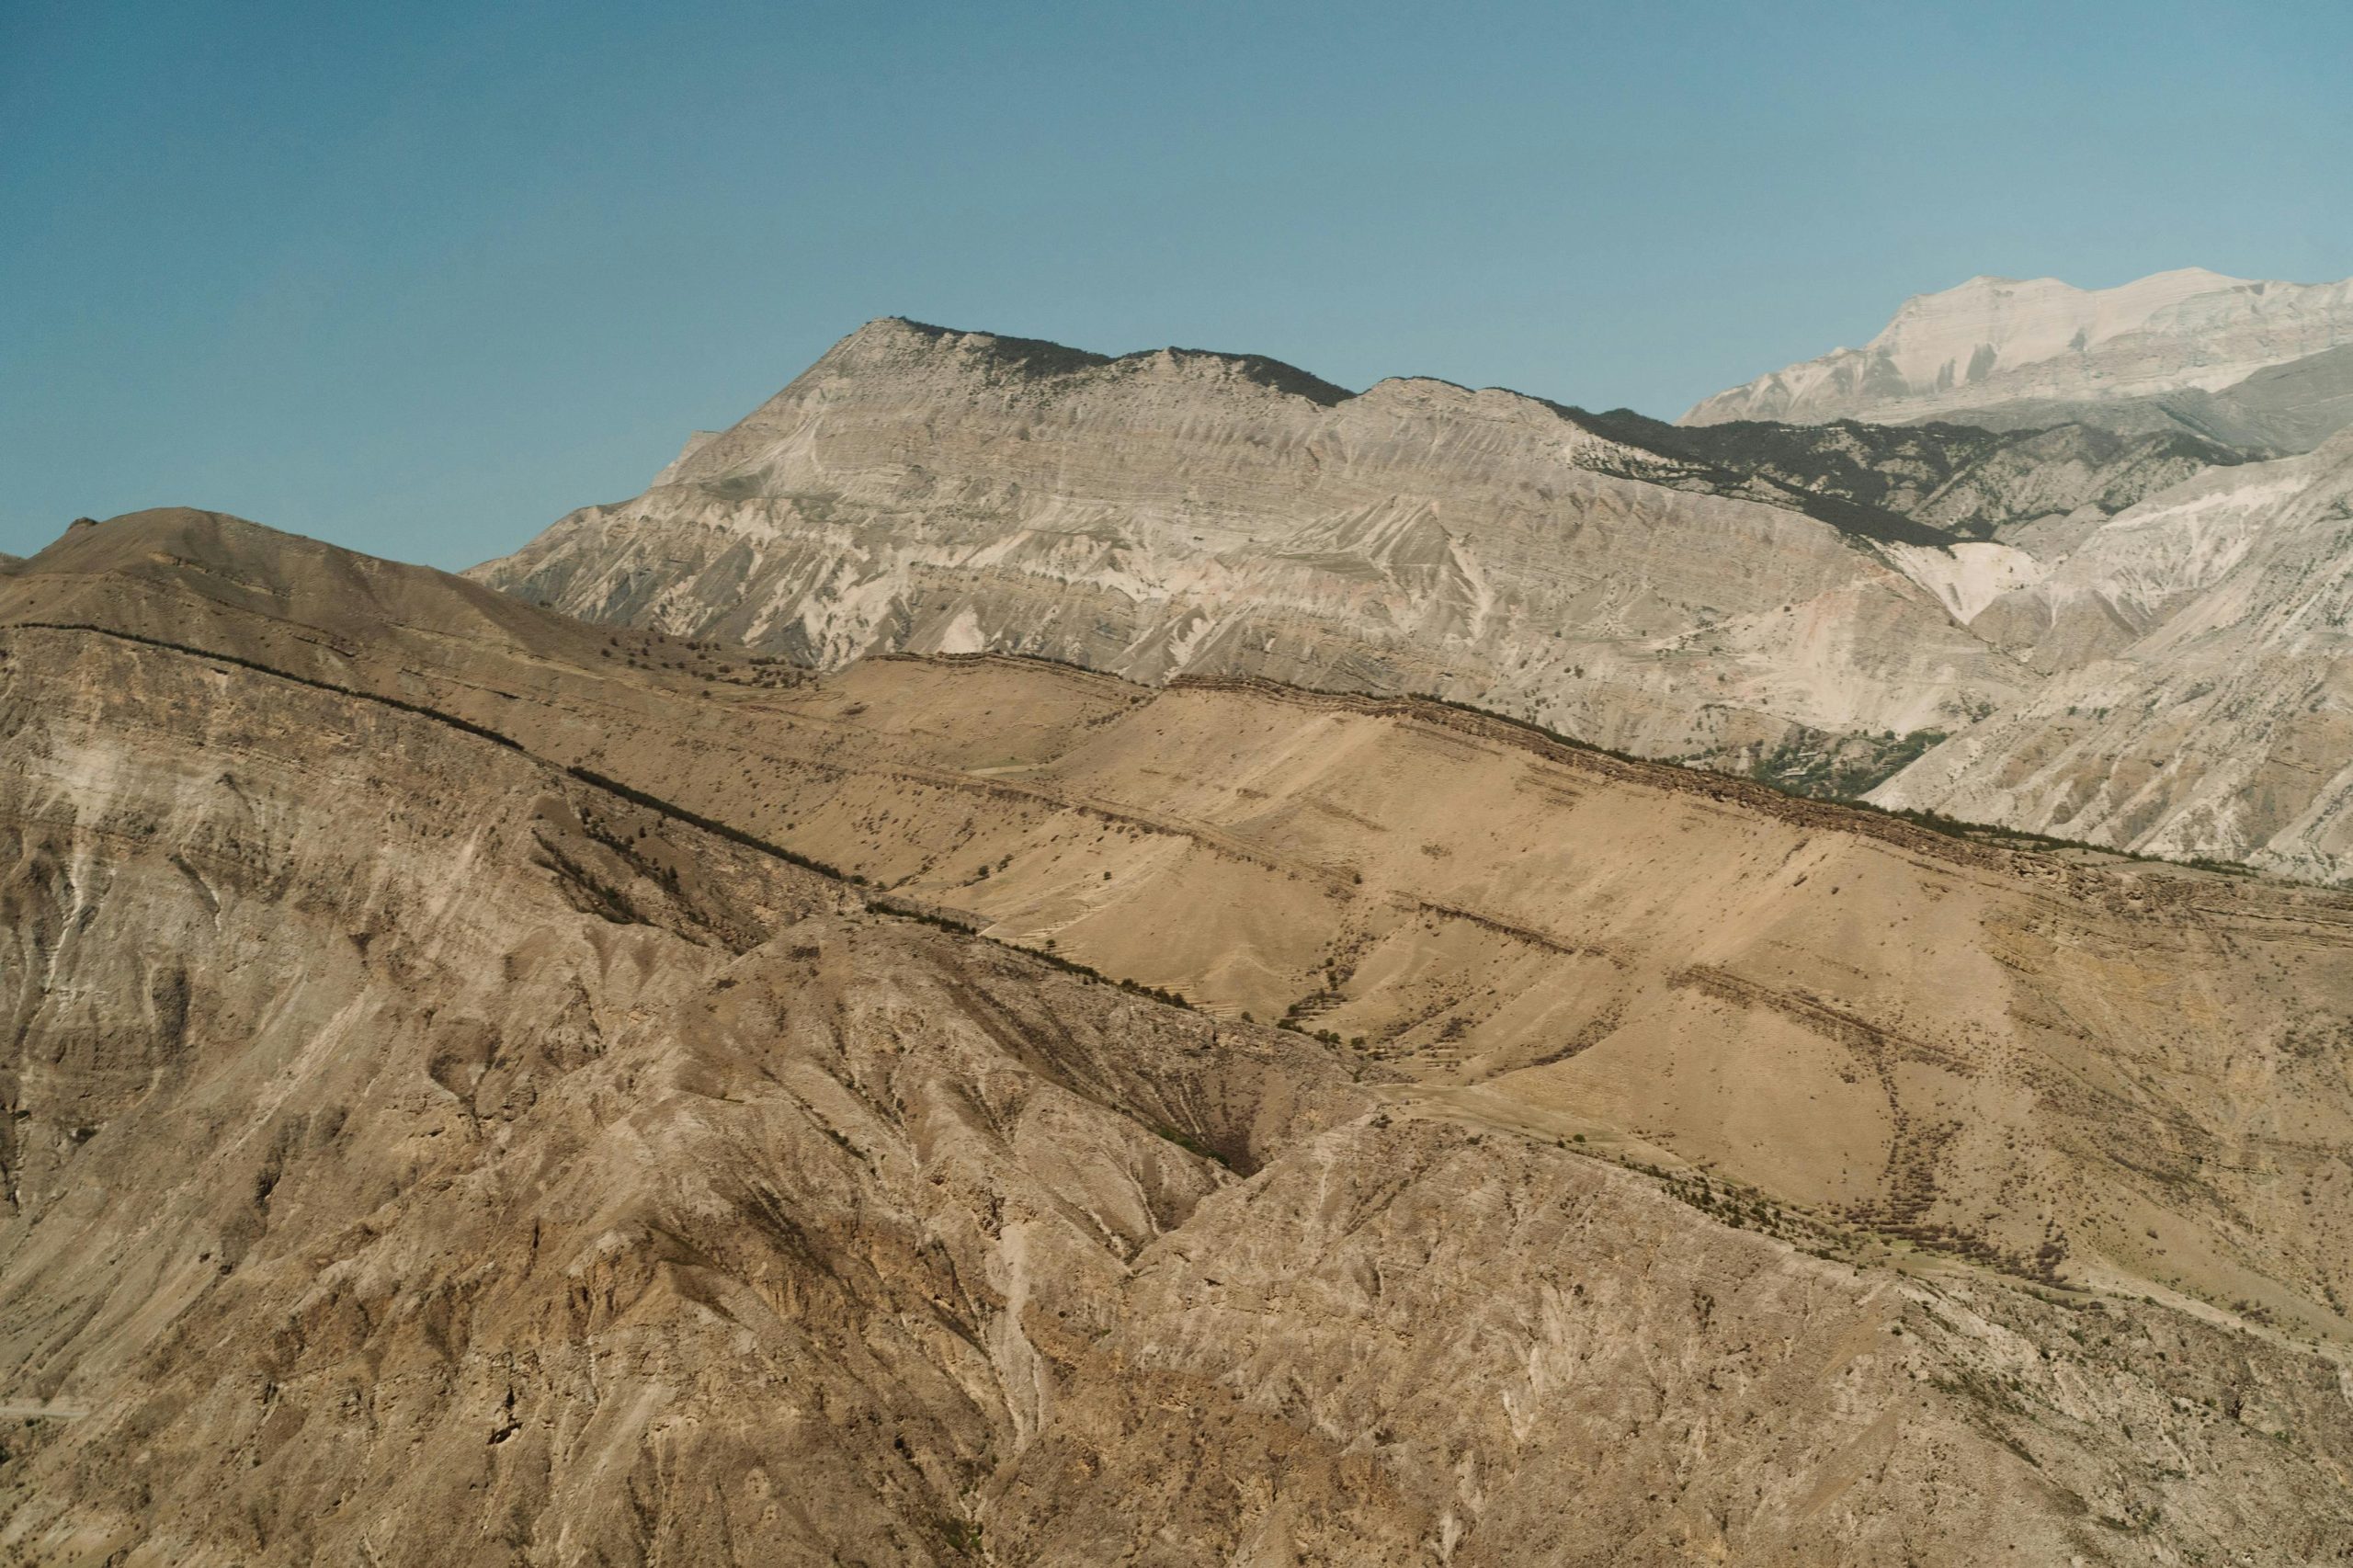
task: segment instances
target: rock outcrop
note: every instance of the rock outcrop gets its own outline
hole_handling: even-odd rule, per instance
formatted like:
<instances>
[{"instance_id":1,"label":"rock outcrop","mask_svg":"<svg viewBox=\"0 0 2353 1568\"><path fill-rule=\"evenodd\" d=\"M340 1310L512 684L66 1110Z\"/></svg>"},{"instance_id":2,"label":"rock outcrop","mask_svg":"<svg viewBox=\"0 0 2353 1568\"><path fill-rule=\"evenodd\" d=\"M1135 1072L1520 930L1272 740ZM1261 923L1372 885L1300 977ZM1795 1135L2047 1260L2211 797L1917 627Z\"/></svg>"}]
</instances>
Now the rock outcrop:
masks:
<instances>
[{"instance_id":1,"label":"rock outcrop","mask_svg":"<svg viewBox=\"0 0 2353 1568\"><path fill-rule=\"evenodd\" d=\"M2246 860L2300 876L2337 881L2353 875L2353 676L2347 627L2353 609L2353 434L2306 456L2213 473L2154 497L2096 529L2047 574L1992 597L1972 625L2049 664L2054 672L2035 696L1952 737L1881 787L1875 799L2169 856Z\"/></svg>"}]
</instances>

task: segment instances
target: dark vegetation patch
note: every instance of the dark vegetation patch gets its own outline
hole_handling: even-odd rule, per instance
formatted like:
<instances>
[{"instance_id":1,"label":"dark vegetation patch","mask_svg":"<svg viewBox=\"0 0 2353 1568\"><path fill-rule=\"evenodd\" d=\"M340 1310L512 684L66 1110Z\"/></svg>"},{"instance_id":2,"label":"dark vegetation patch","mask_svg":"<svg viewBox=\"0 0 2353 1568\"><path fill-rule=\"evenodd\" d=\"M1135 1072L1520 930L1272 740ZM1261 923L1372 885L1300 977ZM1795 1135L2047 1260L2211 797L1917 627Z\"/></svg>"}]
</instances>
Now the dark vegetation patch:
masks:
<instances>
[{"instance_id":1,"label":"dark vegetation patch","mask_svg":"<svg viewBox=\"0 0 2353 1568\"><path fill-rule=\"evenodd\" d=\"M1683 428L1622 408L1597 415L1565 405L1547 404L1562 416L1598 435L1683 466L1682 480L1713 492L1779 505L1812 517L1848 536L1880 542L1937 547L1948 546L1958 536L1915 519L1890 506L1898 487L1889 475L1818 438L1816 427L1762 424ZM1728 442L1718 432L1741 430L1748 439ZM1633 468L1624 477L1668 479ZM1967 432L1994 441L1989 432Z\"/></svg>"},{"instance_id":2,"label":"dark vegetation patch","mask_svg":"<svg viewBox=\"0 0 2353 1568\"><path fill-rule=\"evenodd\" d=\"M1752 765L1751 777L1776 789L1809 797L1851 800L1863 796L1890 778L1948 737L1944 731L1922 728L1899 736L1885 732L1876 735L1815 736L1791 734Z\"/></svg>"},{"instance_id":3,"label":"dark vegetation patch","mask_svg":"<svg viewBox=\"0 0 2353 1568\"><path fill-rule=\"evenodd\" d=\"M1230 1170L1234 1167L1226 1157L1180 1131L1165 1126L1155 1126L1152 1129L1157 1135L1199 1158L1211 1162Z\"/></svg>"}]
</instances>

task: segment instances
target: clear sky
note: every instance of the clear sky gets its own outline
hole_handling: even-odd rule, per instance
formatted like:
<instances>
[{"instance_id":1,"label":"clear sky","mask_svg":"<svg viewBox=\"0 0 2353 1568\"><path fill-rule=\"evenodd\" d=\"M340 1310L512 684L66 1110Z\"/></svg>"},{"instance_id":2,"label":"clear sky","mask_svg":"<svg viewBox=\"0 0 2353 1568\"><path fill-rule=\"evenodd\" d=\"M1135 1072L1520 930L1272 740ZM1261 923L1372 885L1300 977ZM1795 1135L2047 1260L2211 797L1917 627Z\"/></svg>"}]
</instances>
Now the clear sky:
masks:
<instances>
[{"instance_id":1,"label":"clear sky","mask_svg":"<svg viewBox=\"0 0 2353 1568\"><path fill-rule=\"evenodd\" d=\"M28 553L78 515L195 504L404 559L461 566L513 547L571 506L635 494L693 427L731 424L864 319L890 313L1119 352L1169 344L1271 354L1352 387L1410 372L1671 416L1704 393L1873 334L1904 297L1986 272L2102 286L2181 265L2313 282L2353 273L2353 5L2346 1L1773 4L329 4L0 0L0 550Z\"/></svg>"}]
</instances>

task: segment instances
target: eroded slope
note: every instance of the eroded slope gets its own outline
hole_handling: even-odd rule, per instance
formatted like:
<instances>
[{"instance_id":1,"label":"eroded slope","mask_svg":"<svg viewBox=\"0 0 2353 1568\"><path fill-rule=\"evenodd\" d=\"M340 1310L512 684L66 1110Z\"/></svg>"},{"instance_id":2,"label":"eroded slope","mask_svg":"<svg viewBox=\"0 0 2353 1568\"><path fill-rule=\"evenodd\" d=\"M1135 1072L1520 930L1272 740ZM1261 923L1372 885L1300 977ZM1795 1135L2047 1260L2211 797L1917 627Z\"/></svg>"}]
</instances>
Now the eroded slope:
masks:
<instances>
[{"instance_id":1,"label":"eroded slope","mask_svg":"<svg viewBox=\"0 0 2353 1568\"><path fill-rule=\"evenodd\" d=\"M1152 691L1032 664L890 660L813 682L722 651L575 627L460 584L193 513L85 528L12 580L0 608L11 1206L0 1233L0 1400L34 1415L0 1466L8 1551L51 1562L1683 1562L1698 1552L1842 1562L2309 1561L2343 1551L2348 1412L2335 1357L2250 1321L2325 1329L2342 1074L2340 903L2313 893L2057 863L1685 774L1560 750L1475 716L1232 686ZM2042 1256L1895 1246L1866 1224L1958 1224L2002 1179ZM1227 1017L1171 1007L891 910L933 911L1199 997ZM2114 1182L2192 1280L2131 1279L2090 1196ZM1239 1021L1286 1000L1363 1051ZM2200 1301L2226 1268L2263 1298L2238 1317ZM2060 1293L2020 1272L2124 1289ZM1667 1166L1666 1184L1593 1155Z\"/></svg>"},{"instance_id":2,"label":"eroded slope","mask_svg":"<svg viewBox=\"0 0 2353 1568\"><path fill-rule=\"evenodd\" d=\"M2353 436L2339 436L2309 455L2211 474L2146 500L2093 531L2057 571L1995 597L1973 624L1992 639L2073 653L2035 696L1957 734L1882 787L1874 799L2173 856L2244 860L2313 880L2341 881L2353 873L2347 711L2353 709L2347 625L2353 615Z\"/></svg>"}]
</instances>

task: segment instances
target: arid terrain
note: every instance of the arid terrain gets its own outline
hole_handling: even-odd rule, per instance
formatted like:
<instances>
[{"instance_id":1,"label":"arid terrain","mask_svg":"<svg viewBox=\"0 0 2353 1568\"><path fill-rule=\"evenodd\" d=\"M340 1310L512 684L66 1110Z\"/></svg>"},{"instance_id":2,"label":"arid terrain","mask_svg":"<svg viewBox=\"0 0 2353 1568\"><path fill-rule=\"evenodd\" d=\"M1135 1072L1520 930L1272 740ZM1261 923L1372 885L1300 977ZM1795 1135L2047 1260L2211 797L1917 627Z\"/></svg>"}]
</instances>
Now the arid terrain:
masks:
<instances>
[{"instance_id":1,"label":"arid terrain","mask_svg":"<svg viewBox=\"0 0 2353 1568\"><path fill-rule=\"evenodd\" d=\"M37 1564L1009 1563L2307 1563L2352 1558L2353 894L1792 797L1744 779L1604 754L1495 715L1393 696L1319 694L1218 669L1143 683L1027 658L891 655L816 672L755 646L570 619L457 577L369 559L211 514L167 510L83 525L0 577L0 1000L6 1208L0 1215L0 1558ZM1788 544L1906 618L1934 597L1802 511L1642 483Z\"/></svg>"},{"instance_id":2,"label":"arid terrain","mask_svg":"<svg viewBox=\"0 0 2353 1568\"><path fill-rule=\"evenodd\" d=\"M1355 393L1267 358L1172 349L1111 358L1045 343L881 319L857 331L728 431L699 434L640 497L577 510L472 576L573 617L745 646L827 670L881 653L1036 654L1143 682L1250 676L1315 689L1461 700L1625 753L2179 860L2237 862L2317 881L2353 879L2353 770L2344 764L2346 584L2353 568L2353 395L2312 369L2353 356L2349 287L2241 283L2191 271L2103 292L1986 279L1908 303L1863 372L1836 357L1763 384L1700 405L1682 426L1404 377ZM2247 374L2299 430L2115 415ZM2097 386L2101 396L2006 419L1936 392L1955 354L1989 367L1963 387Z\"/></svg>"},{"instance_id":3,"label":"arid terrain","mask_svg":"<svg viewBox=\"0 0 2353 1568\"><path fill-rule=\"evenodd\" d=\"M1661 6L0 5L0 1568L2353 1568L2353 5Z\"/></svg>"}]
</instances>

